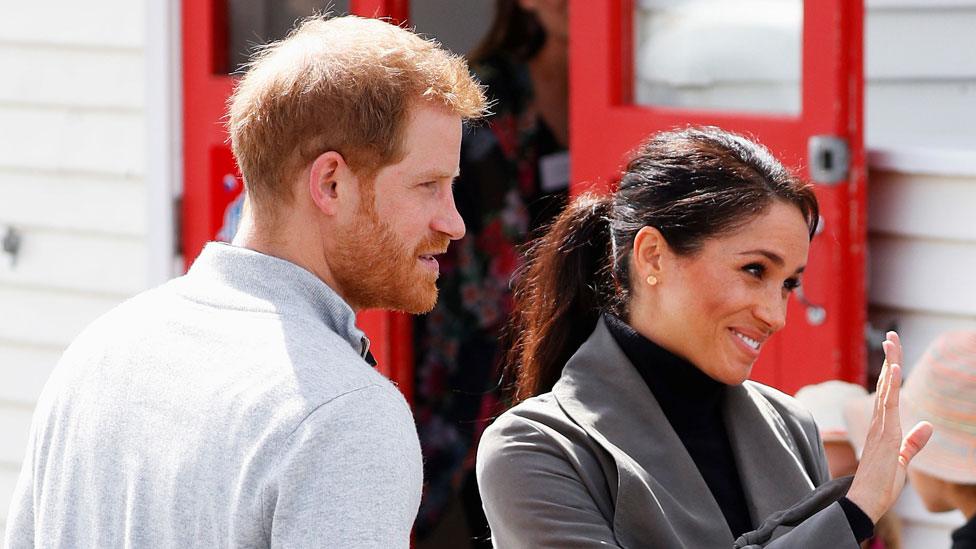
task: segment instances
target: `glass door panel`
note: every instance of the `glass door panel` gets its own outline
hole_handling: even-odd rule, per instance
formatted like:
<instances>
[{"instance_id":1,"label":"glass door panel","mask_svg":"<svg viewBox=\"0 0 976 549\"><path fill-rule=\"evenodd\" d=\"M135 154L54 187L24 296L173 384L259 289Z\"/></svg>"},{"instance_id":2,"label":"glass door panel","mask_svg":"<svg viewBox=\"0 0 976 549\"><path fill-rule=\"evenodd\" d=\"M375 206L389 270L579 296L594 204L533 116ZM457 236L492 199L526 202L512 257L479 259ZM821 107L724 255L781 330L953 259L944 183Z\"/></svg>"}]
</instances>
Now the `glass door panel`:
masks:
<instances>
[{"instance_id":1,"label":"glass door panel","mask_svg":"<svg viewBox=\"0 0 976 549\"><path fill-rule=\"evenodd\" d=\"M803 2L799 0L642 0L634 4L633 25L633 83L634 103L704 110L727 110L758 113L799 114L801 105Z\"/></svg>"}]
</instances>

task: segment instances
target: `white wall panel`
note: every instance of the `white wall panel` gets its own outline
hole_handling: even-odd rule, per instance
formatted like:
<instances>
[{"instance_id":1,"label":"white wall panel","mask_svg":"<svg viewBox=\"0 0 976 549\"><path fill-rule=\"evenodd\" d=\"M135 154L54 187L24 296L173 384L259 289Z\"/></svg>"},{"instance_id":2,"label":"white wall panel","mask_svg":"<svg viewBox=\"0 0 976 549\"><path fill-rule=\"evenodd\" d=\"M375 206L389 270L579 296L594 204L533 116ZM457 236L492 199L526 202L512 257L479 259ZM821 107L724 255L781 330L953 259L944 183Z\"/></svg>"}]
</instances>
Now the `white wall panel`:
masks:
<instances>
[{"instance_id":1,"label":"white wall panel","mask_svg":"<svg viewBox=\"0 0 976 549\"><path fill-rule=\"evenodd\" d=\"M141 175L145 170L144 130L144 118L140 113L109 112L67 109L41 109L22 107L0 106L0 167L31 168L41 170L77 171L126 175Z\"/></svg>"},{"instance_id":2,"label":"white wall panel","mask_svg":"<svg viewBox=\"0 0 976 549\"><path fill-rule=\"evenodd\" d=\"M869 310L869 319L872 325L880 329L886 329L893 326L897 328L903 342L906 373L910 375L910 369L919 359L928 345L940 334L947 331L964 330L976 330L976 314L968 315L950 315L909 310L872 306Z\"/></svg>"},{"instance_id":3,"label":"white wall panel","mask_svg":"<svg viewBox=\"0 0 976 549\"><path fill-rule=\"evenodd\" d=\"M142 47L144 32L143 14L144 6L142 1L120 0L101 0L93 2L80 2L73 0L47 0L40 2L13 1L3 2L3 15L0 19L0 41L9 42L38 43L53 45L72 46L76 45L127 48Z\"/></svg>"},{"instance_id":4,"label":"white wall panel","mask_svg":"<svg viewBox=\"0 0 976 549\"><path fill-rule=\"evenodd\" d=\"M140 179L106 175L91 176L82 174L0 169L0 225L13 225L19 227L39 227L83 232L133 236L142 236L146 234L146 190Z\"/></svg>"},{"instance_id":5,"label":"white wall panel","mask_svg":"<svg viewBox=\"0 0 976 549\"><path fill-rule=\"evenodd\" d=\"M139 109L144 103L143 82L143 56L139 50L128 50L108 51L11 45L0 42L0 75L18 75L14 78L0 78L0 102L30 105L82 106L118 109L122 108Z\"/></svg>"},{"instance_id":6,"label":"white wall panel","mask_svg":"<svg viewBox=\"0 0 976 549\"><path fill-rule=\"evenodd\" d=\"M976 242L943 241L870 236L869 241L869 300L871 304L889 307L954 315L976 315L976 293L972 290L976 281Z\"/></svg>"},{"instance_id":7,"label":"white wall panel","mask_svg":"<svg viewBox=\"0 0 976 549\"><path fill-rule=\"evenodd\" d=\"M32 407L4 405L0 403L0 454L0 463L9 464L21 464L28 439L32 415Z\"/></svg>"},{"instance_id":8,"label":"white wall panel","mask_svg":"<svg viewBox=\"0 0 976 549\"><path fill-rule=\"evenodd\" d=\"M905 8L871 10L870 5L865 20L865 72L868 80L891 79L911 80L928 79L940 80L951 79L976 79L976 32L976 5L965 8L930 10Z\"/></svg>"},{"instance_id":9,"label":"white wall panel","mask_svg":"<svg viewBox=\"0 0 976 549\"><path fill-rule=\"evenodd\" d=\"M9 402L32 406L36 401L44 384L60 357L62 351L61 347L42 347L22 345L0 341L0 377L3 381L0 385L0 402Z\"/></svg>"},{"instance_id":10,"label":"white wall panel","mask_svg":"<svg viewBox=\"0 0 976 549\"><path fill-rule=\"evenodd\" d=\"M120 303L124 299L120 296L104 296L15 287L0 285L0 332L0 339L32 345L64 347L74 339L82 329L98 317Z\"/></svg>"},{"instance_id":11,"label":"white wall panel","mask_svg":"<svg viewBox=\"0 0 976 549\"><path fill-rule=\"evenodd\" d=\"M938 176L872 171L868 189L868 224L870 232L938 239L967 240L976 243L976 181L967 178Z\"/></svg>"},{"instance_id":12,"label":"white wall panel","mask_svg":"<svg viewBox=\"0 0 976 549\"><path fill-rule=\"evenodd\" d=\"M46 288L123 296L133 295L144 288L146 277L145 245L143 239L138 237L111 236L33 229L23 229L21 233L22 245L16 262L6 261L6 257L0 258L0 284L41 289Z\"/></svg>"},{"instance_id":13,"label":"white wall panel","mask_svg":"<svg viewBox=\"0 0 976 549\"><path fill-rule=\"evenodd\" d=\"M10 502L19 474L19 463L15 466L12 464L0 464L0 517L6 518L9 508ZM4 533L5 520L0 520L0 534Z\"/></svg>"},{"instance_id":14,"label":"white wall panel","mask_svg":"<svg viewBox=\"0 0 976 549\"><path fill-rule=\"evenodd\" d=\"M958 148L965 145L971 149L976 148L976 88L976 78L970 81L867 82L865 99L865 138L868 146L877 146L891 143L935 147L945 147Z\"/></svg>"}]
</instances>

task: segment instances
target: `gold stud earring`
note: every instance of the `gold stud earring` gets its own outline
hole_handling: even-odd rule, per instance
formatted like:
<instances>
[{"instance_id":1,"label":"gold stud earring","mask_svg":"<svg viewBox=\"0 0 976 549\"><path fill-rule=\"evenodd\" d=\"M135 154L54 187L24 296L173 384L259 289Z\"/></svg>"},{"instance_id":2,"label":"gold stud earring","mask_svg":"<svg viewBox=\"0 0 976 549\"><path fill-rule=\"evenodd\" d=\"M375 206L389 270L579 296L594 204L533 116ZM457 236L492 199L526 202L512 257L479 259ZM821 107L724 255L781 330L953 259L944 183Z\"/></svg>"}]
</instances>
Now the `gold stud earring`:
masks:
<instances>
[{"instance_id":1,"label":"gold stud earring","mask_svg":"<svg viewBox=\"0 0 976 549\"><path fill-rule=\"evenodd\" d=\"M653 275L648 275L646 279L646 281L649 285L654 286L658 283L658 278Z\"/></svg>"}]
</instances>

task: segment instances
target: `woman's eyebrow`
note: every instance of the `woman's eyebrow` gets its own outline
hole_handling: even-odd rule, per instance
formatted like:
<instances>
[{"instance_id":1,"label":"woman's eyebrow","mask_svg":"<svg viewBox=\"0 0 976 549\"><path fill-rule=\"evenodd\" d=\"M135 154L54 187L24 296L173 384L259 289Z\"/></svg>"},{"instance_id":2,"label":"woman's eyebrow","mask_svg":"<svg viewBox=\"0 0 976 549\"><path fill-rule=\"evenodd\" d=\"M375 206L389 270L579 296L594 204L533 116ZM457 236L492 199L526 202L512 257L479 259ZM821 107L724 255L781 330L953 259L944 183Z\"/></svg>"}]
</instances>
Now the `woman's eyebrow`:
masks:
<instances>
[{"instance_id":1,"label":"woman's eyebrow","mask_svg":"<svg viewBox=\"0 0 976 549\"><path fill-rule=\"evenodd\" d=\"M761 255L765 257L774 263L778 266L782 266L786 263L783 258L774 252L762 249L756 249L742 252L738 255Z\"/></svg>"},{"instance_id":2,"label":"woman's eyebrow","mask_svg":"<svg viewBox=\"0 0 976 549\"><path fill-rule=\"evenodd\" d=\"M761 255L765 257L775 264L781 267L785 265L785 262L783 258L774 252L762 249L756 249L742 252L738 255ZM803 273L805 269L805 265L798 267L794 274L799 274Z\"/></svg>"}]
</instances>

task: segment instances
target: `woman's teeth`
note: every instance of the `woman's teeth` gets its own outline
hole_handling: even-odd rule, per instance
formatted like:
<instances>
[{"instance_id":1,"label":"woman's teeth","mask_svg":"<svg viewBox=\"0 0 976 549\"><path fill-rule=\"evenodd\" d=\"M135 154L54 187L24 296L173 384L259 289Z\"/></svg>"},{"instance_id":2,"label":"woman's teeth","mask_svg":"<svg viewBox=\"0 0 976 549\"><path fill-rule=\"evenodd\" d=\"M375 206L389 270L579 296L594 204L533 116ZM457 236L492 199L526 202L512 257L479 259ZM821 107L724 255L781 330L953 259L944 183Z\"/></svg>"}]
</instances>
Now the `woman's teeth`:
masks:
<instances>
[{"instance_id":1,"label":"woman's teeth","mask_svg":"<svg viewBox=\"0 0 976 549\"><path fill-rule=\"evenodd\" d=\"M734 332L736 336L737 336L755 350L758 350L760 346L760 342L756 340L742 334L738 332Z\"/></svg>"}]
</instances>

